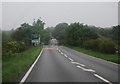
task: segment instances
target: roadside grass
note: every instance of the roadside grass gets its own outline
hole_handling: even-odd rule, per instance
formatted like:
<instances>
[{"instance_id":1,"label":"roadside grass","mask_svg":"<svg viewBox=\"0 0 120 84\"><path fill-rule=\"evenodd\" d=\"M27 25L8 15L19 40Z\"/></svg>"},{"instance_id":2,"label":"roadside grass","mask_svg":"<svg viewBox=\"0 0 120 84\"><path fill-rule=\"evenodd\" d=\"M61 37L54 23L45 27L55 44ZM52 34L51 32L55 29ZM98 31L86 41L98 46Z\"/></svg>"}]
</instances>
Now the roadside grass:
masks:
<instances>
[{"instance_id":1,"label":"roadside grass","mask_svg":"<svg viewBox=\"0 0 120 84\"><path fill-rule=\"evenodd\" d=\"M15 78L18 78L23 71L30 66L38 55L42 48L42 45L34 47L32 47L29 49L21 53L17 53L14 57L11 57L13 58L5 61L3 61L2 66L2 81L5 82L13 82L17 79Z\"/></svg>"},{"instance_id":2,"label":"roadside grass","mask_svg":"<svg viewBox=\"0 0 120 84\"><path fill-rule=\"evenodd\" d=\"M77 47L69 47L75 50L89 55L92 56L103 59L109 61L120 64L120 60L119 62L120 58L118 55L119 54L107 54L95 51L88 49Z\"/></svg>"}]
</instances>

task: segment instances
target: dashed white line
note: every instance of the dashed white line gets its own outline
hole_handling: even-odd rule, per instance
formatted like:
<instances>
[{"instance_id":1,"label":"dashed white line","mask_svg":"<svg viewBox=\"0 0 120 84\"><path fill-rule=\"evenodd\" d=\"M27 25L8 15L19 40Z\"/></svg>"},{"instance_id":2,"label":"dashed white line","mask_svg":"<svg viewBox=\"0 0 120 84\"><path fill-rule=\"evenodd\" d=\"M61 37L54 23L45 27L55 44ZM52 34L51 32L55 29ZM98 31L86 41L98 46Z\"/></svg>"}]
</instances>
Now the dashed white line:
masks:
<instances>
[{"instance_id":1,"label":"dashed white line","mask_svg":"<svg viewBox=\"0 0 120 84\"><path fill-rule=\"evenodd\" d=\"M84 67L86 65L76 62L71 62L71 63L79 65Z\"/></svg>"},{"instance_id":2,"label":"dashed white line","mask_svg":"<svg viewBox=\"0 0 120 84\"><path fill-rule=\"evenodd\" d=\"M86 69L80 66L76 66L79 68L85 71L91 72L95 72L95 70L90 69Z\"/></svg>"},{"instance_id":3,"label":"dashed white line","mask_svg":"<svg viewBox=\"0 0 120 84\"><path fill-rule=\"evenodd\" d=\"M105 79L97 74L95 74L93 75L97 77L105 82L110 83L108 84L113 84L111 82Z\"/></svg>"},{"instance_id":4,"label":"dashed white line","mask_svg":"<svg viewBox=\"0 0 120 84\"><path fill-rule=\"evenodd\" d=\"M71 58L70 58L65 54L62 52L61 53L61 49L60 51L57 47L57 49L60 53L66 57L68 57L68 58L71 62L71 63L76 64L81 66L75 66L85 71L92 72L97 72L95 70L83 68L84 66L86 65L76 62L72 62L75 61ZM97 74L94 74L94 76L95 76L103 81L108 83L109 84L113 84L111 82L105 79ZM83 67L81 67L82 65ZM23 80L24 82L24 79ZM22 80L21 79L21 81L22 81Z\"/></svg>"},{"instance_id":5,"label":"dashed white line","mask_svg":"<svg viewBox=\"0 0 120 84\"><path fill-rule=\"evenodd\" d=\"M89 69L84 69L84 71L95 72L95 70Z\"/></svg>"},{"instance_id":6,"label":"dashed white line","mask_svg":"<svg viewBox=\"0 0 120 84\"><path fill-rule=\"evenodd\" d=\"M83 70L83 67L79 66L75 66L77 67Z\"/></svg>"},{"instance_id":7,"label":"dashed white line","mask_svg":"<svg viewBox=\"0 0 120 84\"><path fill-rule=\"evenodd\" d=\"M65 54L64 55L65 57L69 57Z\"/></svg>"},{"instance_id":8,"label":"dashed white line","mask_svg":"<svg viewBox=\"0 0 120 84\"><path fill-rule=\"evenodd\" d=\"M71 61L75 61L73 59L69 58L67 58Z\"/></svg>"},{"instance_id":9,"label":"dashed white line","mask_svg":"<svg viewBox=\"0 0 120 84\"><path fill-rule=\"evenodd\" d=\"M61 54L63 55L62 51Z\"/></svg>"},{"instance_id":10,"label":"dashed white line","mask_svg":"<svg viewBox=\"0 0 120 84\"><path fill-rule=\"evenodd\" d=\"M57 51L62 52L60 50Z\"/></svg>"}]
</instances>

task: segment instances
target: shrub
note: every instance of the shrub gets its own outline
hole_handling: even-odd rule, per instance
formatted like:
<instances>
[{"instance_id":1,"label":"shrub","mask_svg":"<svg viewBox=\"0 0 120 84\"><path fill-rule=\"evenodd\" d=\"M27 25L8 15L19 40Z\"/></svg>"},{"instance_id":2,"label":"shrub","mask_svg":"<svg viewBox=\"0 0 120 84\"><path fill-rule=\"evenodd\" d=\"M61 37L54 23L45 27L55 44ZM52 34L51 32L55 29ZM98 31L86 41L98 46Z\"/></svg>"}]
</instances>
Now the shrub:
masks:
<instances>
[{"instance_id":1,"label":"shrub","mask_svg":"<svg viewBox=\"0 0 120 84\"><path fill-rule=\"evenodd\" d=\"M24 43L15 41L11 41L6 44L6 48L12 51L12 53L18 53L24 51L26 47L25 47Z\"/></svg>"},{"instance_id":2,"label":"shrub","mask_svg":"<svg viewBox=\"0 0 120 84\"><path fill-rule=\"evenodd\" d=\"M13 57L15 53L19 53L25 50L26 48L25 44L23 42L19 42L10 40L11 41L5 41L3 42L2 55L3 60L9 59L9 58Z\"/></svg>"},{"instance_id":3,"label":"shrub","mask_svg":"<svg viewBox=\"0 0 120 84\"><path fill-rule=\"evenodd\" d=\"M110 39L91 39L93 40L88 40L84 42L83 46L88 49L91 49L105 53L106 53L110 54L115 53L115 43Z\"/></svg>"},{"instance_id":4,"label":"shrub","mask_svg":"<svg viewBox=\"0 0 120 84\"><path fill-rule=\"evenodd\" d=\"M99 50L99 44L100 40L98 39L90 39L92 40L88 40L84 42L83 46L88 49Z\"/></svg>"},{"instance_id":5,"label":"shrub","mask_svg":"<svg viewBox=\"0 0 120 84\"><path fill-rule=\"evenodd\" d=\"M100 44L99 48L101 52L105 53L109 53L110 54L115 53L115 43L110 39L105 39L101 41Z\"/></svg>"}]
</instances>

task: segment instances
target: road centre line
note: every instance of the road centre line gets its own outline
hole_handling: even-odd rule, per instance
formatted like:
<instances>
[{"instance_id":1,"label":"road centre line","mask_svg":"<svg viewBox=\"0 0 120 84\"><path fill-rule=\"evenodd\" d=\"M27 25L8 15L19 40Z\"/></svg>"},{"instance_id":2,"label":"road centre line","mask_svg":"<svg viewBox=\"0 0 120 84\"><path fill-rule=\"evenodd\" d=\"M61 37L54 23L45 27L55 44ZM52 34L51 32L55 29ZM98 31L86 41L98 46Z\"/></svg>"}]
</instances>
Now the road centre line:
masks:
<instances>
[{"instance_id":1,"label":"road centre line","mask_svg":"<svg viewBox=\"0 0 120 84\"><path fill-rule=\"evenodd\" d=\"M77 62L71 62L71 63L79 65L85 67L85 65Z\"/></svg>"},{"instance_id":2,"label":"road centre line","mask_svg":"<svg viewBox=\"0 0 120 84\"><path fill-rule=\"evenodd\" d=\"M76 66L79 68L85 71L91 72L95 72L95 70L90 69L86 69L80 66Z\"/></svg>"},{"instance_id":3,"label":"road centre line","mask_svg":"<svg viewBox=\"0 0 120 84\"><path fill-rule=\"evenodd\" d=\"M93 75L97 77L105 82L110 83L108 84L113 84L111 82L105 79L97 74L95 74Z\"/></svg>"},{"instance_id":4,"label":"road centre line","mask_svg":"<svg viewBox=\"0 0 120 84\"><path fill-rule=\"evenodd\" d=\"M62 51L61 54L63 55Z\"/></svg>"},{"instance_id":5,"label":"road centre line","mask_svg":"<svg viewBox=\"0 0 120 84\"><path fill-rule=\"evenodd\" d=\"M103 61L111 64L116 65L118 66L119 64L109 61L99 58L95 57L92 56L78 51L72 49L72 51L74 51L78 53L83 53L81 54L87 55L92 58L97 59L101 61Z\"/></svg>"},{"instance_id":6,"label":"road centre line","mask_svg":"<svg viewBox=\"0 0 120 84\"><path fill-rule=\"evenodd\" d=\"M65 57L69 57L65 54L64 55Z\"/></svg>"},{"instance_id":7,"label":"road centre line","mask_svg":"<svg viewBox=\"0 0 120 84\"><path fill-rule=\"evenodd\" d=\"M61 52L59 49L58 52Z\"/></svg>"},{"instance_id":8,"label":"road centre line","mask_svg":"<svg viewBox=\"0 0 120 84\"><path fill-rule=\"evenodd\" d=\"M73 59L69 58L67 58L71 61L75 61Z\"/></svg>"},{"instance_id":9,"label":"road centre line","mask_svg":"<svg viewBox=\"0 0 120 84\"><path fill-rule=\"evenodd\" d=\"M84 64L81 64L77 62L72 62L75 61L73 59L67 56L67 55L62 53L60 50L58 50L60 53L63 54L65 57L68 57L68 58L71 61L72 64L76 64L81 66L75 66L83 70L83 71L87 71L87 72L94 72L95 73L96 71L92 69L86 69L86 68L84 68L85 65ZM113 84L111 82L100 76L98 74L94 74L94 76L96 76L96 77L109 84ZM101 60L101 59L100 59ZM82 67L81 67L82 66Z\"/></svg>"},{"instance_id":10,"label":"road centre line","mask_svg":"<svg viewBox=\"0 0 120 84\"><path fill-rule=\"evenodd\" d=\"M45 48L43 48L40 53L36 60L34 62L29 69L22 79L19 84L23 84L29 75L36 63L42 54L44 49Z\"/></svg>"}]
</instances>

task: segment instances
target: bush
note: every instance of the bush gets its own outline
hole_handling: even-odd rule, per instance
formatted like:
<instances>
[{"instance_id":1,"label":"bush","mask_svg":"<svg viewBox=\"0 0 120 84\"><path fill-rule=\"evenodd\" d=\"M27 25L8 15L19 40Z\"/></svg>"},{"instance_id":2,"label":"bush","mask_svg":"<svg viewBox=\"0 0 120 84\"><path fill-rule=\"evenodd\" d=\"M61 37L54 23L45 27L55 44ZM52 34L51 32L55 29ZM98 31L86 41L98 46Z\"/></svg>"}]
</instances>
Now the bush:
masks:
<instances>
[{"instance_id":1,"label":"bush","mask_svg":"<svg viewBox=\"0 0 120 84\"><path fill-rule=\"evenodd\" d=\"M88 49L91 49L105 53L106 53L110 54L115 53L115 43L110 39L91 39L93 40L88 40L84 42L83 46Z\"/></svg>"},{"instance_id":2,"label":"bush","mask_svg":"<svg viewBox=\"0 0 120 84\"><path fill-rule=\"evenodd\" d=\"M12 53L18 53L24 51L26 47L25 47L24 43L15 41L11 41L6 44L6 48L12 51Z\"/></svg>"},{"instance_id":3,"label":"bush","mask_svg":"<svg viewBox=\"0 0 120 84\"><path fill-rule=\"evenodd\" d=\"M83 46L88 49L91 49L99 51L99 46L100 40L98 39L90 39L92 40L88 40L84 42Z\"/></svg>"},{"instance_id":4,"label":"bush","mask_svg":"<svg viewBox=\"0 0 120 84\"><path fill-rule=\"evenodd\" d=\"M11 41L5 41L3 42L2 55L3 60L8 59L14 56L15 53L19 53L27 49L26 48L26 47L24 43L23 42L19 42L10 40Z\"/></svg>"},{"instance_id":5,"label":"bush","mask_svg":"<svg viewBox=\"0 0 120 84\"><path fill-rule=\"evenodd\" d=\"M110 54L115 53L115 44L112 40L108 39L106 39L102 41L101 40L99 48L101 52L105 53L109 53Z\"/></svg>"}]
</instances>

